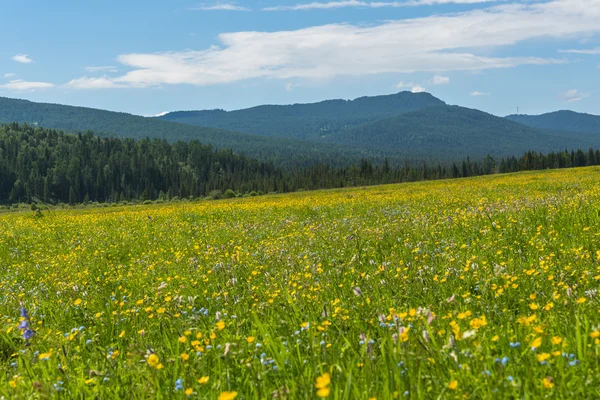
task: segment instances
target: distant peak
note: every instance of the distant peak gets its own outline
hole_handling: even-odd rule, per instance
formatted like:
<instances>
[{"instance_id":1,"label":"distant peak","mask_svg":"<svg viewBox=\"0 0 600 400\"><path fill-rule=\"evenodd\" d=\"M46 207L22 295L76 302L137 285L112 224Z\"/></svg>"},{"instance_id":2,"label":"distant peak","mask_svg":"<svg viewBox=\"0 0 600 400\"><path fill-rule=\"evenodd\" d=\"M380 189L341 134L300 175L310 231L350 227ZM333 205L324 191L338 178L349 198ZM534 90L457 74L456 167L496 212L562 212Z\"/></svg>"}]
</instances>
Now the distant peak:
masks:
<instances>
[{"instance_id":1,"label":"distant peak","mask_svg":"<svg viewBox=\"0 0 600 400\"><path fill-rule=\"evenodd\" d=\"M159 113L153 116L156 117L161 117L166 115L170 113L171 112L166 111Z\"/></svg>"}]
</instances>

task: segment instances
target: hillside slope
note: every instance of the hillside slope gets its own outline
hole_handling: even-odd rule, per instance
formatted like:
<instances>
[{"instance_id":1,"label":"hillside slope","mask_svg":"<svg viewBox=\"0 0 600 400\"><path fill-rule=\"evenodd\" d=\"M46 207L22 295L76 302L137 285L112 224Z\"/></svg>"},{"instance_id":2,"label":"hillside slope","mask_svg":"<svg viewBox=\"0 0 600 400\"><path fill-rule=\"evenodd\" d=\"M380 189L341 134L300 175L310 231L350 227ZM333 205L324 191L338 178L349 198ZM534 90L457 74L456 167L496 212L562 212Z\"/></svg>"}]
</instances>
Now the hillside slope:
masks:
<instances>
[{"instance_id":1,"label":"hillside slope","mask_svg":"<svg viewBox=\"0 0 600 400\"><path fill-rule=\"evenodd\" d=\"M187 141L195 139L218 148L230 148L237 152L265 161L272 161L277 164L307 165L316 162L328 162L334 164L344 164L353 163L365 157L380 160L384 157L384 152L347 148L335 145L324 146L320 144L282 138L266 137L212 128L194 126L117 112L55 104L40 103L0 97L0 123L16 122L74 132L80 132L91 130L102 136L115 136L139 139L144 137L163 139L173 142L179 140Z\"/></svg>"},{"instance_id":2,"label":"hillside slope","mask_svg":"<svg viewBox=\"0 0 600 400\"><path fill-rule=\"evenodd\" d=\"M600 116L589 114L576 112L568 110L563 110L539 115L509 115L506 118L519 123L536 128L553 130L582 132L596 134L600 135Z\"/></svg>"},{"instance_id":3,"label":"hillside slope","mask_svg":"<svg viewBox=\"0 0 600 400\"><path fill-rule=\"evenodd\" d=\"M428 93L401 92L396 94L370 97L361 97L354 100L329 100L316 103L285 105L266 105L234 111L214 110L192 111L181 111L164 114L160 119L194 125L227 129L260 135L302 139L318 139L323 135L374 120L396 116L403 113L446 104Z\"/></svg>"},{"instance_id":4,"label":"hillside slope","mask_svg":"<svg viewBox=\"0 0 600 400\"><path fill-rule=\"evenodd\" d=\"M502 156L517 154L530 150L547 152L564 149L574 149L600 146L600 139L595 139L589 135L571 132L555 132L533 128L502 118L476 110L455 106L440 106L404 114L397 117L380 120L335 133L324 138L327 142L344 144L350 146L360 146L370 149L395 149L399 154L410 155L415 158L436 159L457 159L465 157L484 157L488 154Z\"/></svg>"}]
</instances>

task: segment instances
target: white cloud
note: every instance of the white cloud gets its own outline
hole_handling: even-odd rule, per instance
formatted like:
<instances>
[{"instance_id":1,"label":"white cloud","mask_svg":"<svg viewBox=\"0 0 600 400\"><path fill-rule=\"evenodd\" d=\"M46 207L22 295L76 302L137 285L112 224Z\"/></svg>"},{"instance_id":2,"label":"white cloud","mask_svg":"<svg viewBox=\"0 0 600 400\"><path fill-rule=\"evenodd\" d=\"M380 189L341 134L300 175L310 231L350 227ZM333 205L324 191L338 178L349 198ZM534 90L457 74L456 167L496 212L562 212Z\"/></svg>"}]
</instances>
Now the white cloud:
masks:
<instances>
[{"instance_id":1,"label":"white cloud","mask_svg":"<svg viewBox=\"0 0 600 400\"><path fill-rule=\"evenodd\" d=\"M52 83L42 82L35 82L25 81L20 79L18 80L13 80L6 84L0 86L0 88L19 91L41 89L46 89L51 88L56 86Z\"/></svg>"},{"instance_id":2,"label":"white cloud","mask_svg":"<svg viewBox=\"0 0 600 400\"><path fill-rule=\"evenodd\" d=\"M449 84L450 80L450 78L448 77L439 75L435 75L430 81L432 84L436 85L440 85Z\"/></svg>"},{"instance_id":3,"label":"white cloud","mask_svg":"<svg viewBox=\"0 0 600 400\"><path fill-rule=\"evenodd\" d=\"M72 80L65 85L66 87L76 89L97 89L118 88L122 88L127 86L115 82L108 77L104 76L105 77L94 78L84 77Z\"/></svg>"},{"instance_id":4,"label":"white cloud","mask_svg":"<svg viewBox=\"0 0 600 400\"><path fill-rule=\"evenodd\" d=\"M414 82L404 82L402 81L397 83L394 87L397 89L410 89L411 93L416 93L425 92L426 89L421 86L421 85L413 83Z\"/></svg>"},{"instance_id":5,"label":"white cloud","mask_svg":"<svg viewBox=\"0 0 600 400\"><path fill-rule=\"evenodd\" d=\"M13 56L11 59L17 62L27 64L32 63L33 61L28 55L24 54L20 54Z\"/></svg>"},{"instance_id":6,"label":"white cloud","mask_svg":"<svg viewBox=\"0 0 600 400\"><path fill-rule=\"evenodd\" d=\"M560 53L583 54L581 55L600 55L600 47L593 49L577 49L559 50Z\"/></svg>"},{"instance_id":7,"label":"white cloud","mask_svg":"<svg viewBox=\"0 0 600 400\"><path fill-rule=\"evenodd\" d=\"M89 72L116 72L118 71L116 67L112 66L88 66L83 68Z\"/></svg>"},{"instance_id":8,"label":"white cloud","mask_svg":"<svg viewBox=\"0 0 600 400\"><path fill-rule=\"evenodd\" d=\"M265 11L296 11L303 10L347 8L347 7L358 8L393 8L406 7L423 6L441 4L473 4L490 2L494 2L497 0L420 0L398 1L372 1L350 0L339 0L341 1L318 2L290 5L285 5L266 7L262 9Z\"/></svg>"},{"instance_id":9,"label":"white cloud","mask_svg":"<svg viewBox=\"0 0 600 400\"><path fill-rule=\"evenodd\" d=\"M5 73L3 76L3 77L8 79L9 78L17 77L16 76L16 74L12 73Z\"/></svg>"},{"instance_id":10,"label":"white cloud","mask_svg":"<svg viewBox=\"0 0 600 400\"><path fill-rule=\"evenodd\" d=\"M415 84L411 82L407 83L400 81L395 86L396 89L402 89L410 87L413 87Z\"/></svg>"},{"instance_id":11,"label":"white cloud","mask_svg":"<svg viewBox=\"0 0 600 400\"><path fill-rule=\"evenodd\" d=\"M476 97L483 96L489 96L489 93L485 92L474 91L470 93L470 96Z\"/></svg>"},{"instance_id":12,"label":"white cloud","mask_svg":"<svg viewBox=\"0 0 600 400\"><path fill-rule=\"evenodd\" d=\"M234 4L226 3L218 3L210 5L204 4L189 8L189 10L196 11L252 11L247 8L242 6L238 6Z\"/></svg>"},{"instance_id":13,"label":"white cloud","mask_svg":"<svg viewBox=\"0 0 600 400\"><path fill-rule=\"evenodd\" d=\"M582 100L582 99L590 96L590 93L584 93L576 89L570 89L560 95L561 99L562 99L568 102L576 102Z\"/></svg>"},{"instance_id":14,"label":"white cloud","mask_svg":"<svg viewBox=\"0 0 600 400\"><path fill-rule=\"evenodd\" d=\"M302 4L283 6L278 6L266 7L262 9L265 11L275 11L298 10L321 9L329 9L349 7L368 7L369 2L354 0L347 0L345 1L335 1L324 3L315 2L306 4Z\"/></svg>"},{"instance_id":15,"label":"white cloud","mask_svg":"<svg viewBox=\"0 0 600 400\"><path fill-rule=\"evenodd\" d=\"M144 87L166 84L216 85L250 79L265 78L288 80L295 79L328 79L340 76L359 76L389 73L460 71L477 71L494 68L508 68L526 64L541 65L568 61L530 56L490 56L490 49L503 46L510 46L522 41L543 38L577 38L600 32L600 0L555 0L543 2L506 4L464 12L384 22L374 26L356 26L348 24L332 24L289 31L261 32L250 31L219 34L220 46L212 46L203 50L191 50L152 54L138 53L119 55L118 61L132 70L115 78L105 77L91 85L90 78L82 78L69 83L90 87L113 87L117 86Z\"/></svg>"},{"instance_id":16,"label":"white cloud","mask_svg":"<svg viewBox=\"0 0 600 400\"><path fill-rule=\"evenodd\" d=\"M164 112L159 113L153 116L156 117L161 117L166 115L170 113L168 111L164 111Z\"/></svg>"},{"instance_id":17,"label":"white cloud","mask_svg":"<svg viewBox=\"0 0 600 400\"><path fill-rule=\"evenodd\" d=\"M287 82L285 86L285 90L289 92L292 92L296 86L297 87L298 87L302 85L291 82Z\"/></svg>"}]
</instances>

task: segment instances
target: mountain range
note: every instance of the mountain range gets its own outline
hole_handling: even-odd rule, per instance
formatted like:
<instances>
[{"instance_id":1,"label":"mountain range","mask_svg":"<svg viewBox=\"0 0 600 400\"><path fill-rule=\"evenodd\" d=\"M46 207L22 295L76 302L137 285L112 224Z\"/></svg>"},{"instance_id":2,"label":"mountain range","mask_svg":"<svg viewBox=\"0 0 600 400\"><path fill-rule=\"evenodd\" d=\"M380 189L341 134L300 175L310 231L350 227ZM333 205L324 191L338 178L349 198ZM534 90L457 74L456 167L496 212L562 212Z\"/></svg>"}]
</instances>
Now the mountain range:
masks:
<instances>
[{"instance_id":1,"label":"mountain range","mask_svg":"<svg viewBox=\"0 0 600 400\"><path fill-rule=\"evenodd\" d=\"M525 125L541 129L561 131L584 132L595 134L600 133L600 117L595 115L583 113L579 113L568 110L563 110L539 115L510 115L505 118Z\"/></svg>"},{"instance_id":2,"label":"mountain range","mask_svg":"<svg viewBox=\"0 0 600 400\"><path fill-rule=\"evenodd\" d=\"M363 158L380 161L386 158L397 164L406 161L451 161L466 158L482 158L489 154L495 156L518 155L530 150L546 152L568 149L600 148L600 116L562 111L535 116L527 115L510 115L504 118L473 109L448 104L428 93L401 92L396 94L370 97L361 97L354 100L329 100L311 104L265 105L235 111L211 110L171 112L152 118L95 109L0 98L0 123L19 122L73 132L93 130L96 134L136 138L156 138L170 141L195 139L218 148L230 148L251 157L281 165L306 165L316 162L325 162L336 165L354 163Z\"/></svg>"}]
</instances>

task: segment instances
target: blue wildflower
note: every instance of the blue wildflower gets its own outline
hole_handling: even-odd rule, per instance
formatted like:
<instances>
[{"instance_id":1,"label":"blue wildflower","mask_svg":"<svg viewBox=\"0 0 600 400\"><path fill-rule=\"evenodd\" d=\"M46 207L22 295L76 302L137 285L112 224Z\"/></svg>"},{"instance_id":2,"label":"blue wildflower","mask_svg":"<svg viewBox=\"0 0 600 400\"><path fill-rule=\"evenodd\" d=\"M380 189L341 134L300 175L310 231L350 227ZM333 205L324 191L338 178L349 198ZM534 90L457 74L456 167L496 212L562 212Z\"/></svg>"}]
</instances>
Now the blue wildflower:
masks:
<instances>
[{"instance_id":1,"label":"blue wildflower","mask_svg":"<svg viewBox=\"0 0 600 400\"><path fill-rule=\"evenodd\" d=\"M22 336L25 340L29 340L34 336L35 332L34 330L30 329L30 318L28 313L25 307L21 305L20 314L20 315L22 319L18 327L18 328L22 330Z\"/></svg>"}]
</instances>

